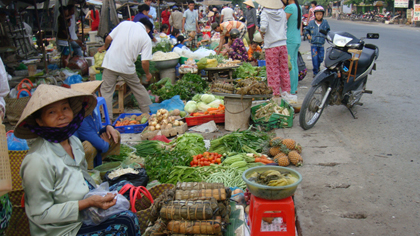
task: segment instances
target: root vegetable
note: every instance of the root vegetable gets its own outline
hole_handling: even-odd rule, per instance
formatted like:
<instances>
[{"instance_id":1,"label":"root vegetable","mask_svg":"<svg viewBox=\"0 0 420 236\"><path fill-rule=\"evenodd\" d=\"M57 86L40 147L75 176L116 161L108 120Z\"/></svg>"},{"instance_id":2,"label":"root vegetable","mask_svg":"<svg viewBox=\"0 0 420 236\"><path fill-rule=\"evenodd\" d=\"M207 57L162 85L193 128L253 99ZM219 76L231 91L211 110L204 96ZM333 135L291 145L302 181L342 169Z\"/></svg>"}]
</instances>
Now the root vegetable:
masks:
<instances>
[{"instance_id":1,"label":"root vegetable","mask_svg":"<svg viewBox=\"0 0 420 236\"><path fill-rule=\"evenodd\" d=\"M177 120L174 121L174 126L179 126L180 124L178 123L181 123Z\"/></svg>"},{"instance_id":2,"label":"root vegetable","mask_svg":"<svg viewBox=\"0 0 420 236\"><path fill-rule=\"evenodd\" d=\"M180 126L184 124L184 122L183 121L179 121L179 124Z\"/></svg>"},{"instance_id":3,"label":"root vegetable","mask_svg":"<svg viewBox=\"0 0 420 236\"><path fill-rule=\"evenodd\" d=\"M151 131L155 131L156 130L155 126L149 126L149 130Z\"/></svg>"},{"instance_id":4,"label":"root vegetable","mask_svg":"<svg viewBox=\"0 0 420 236\"><path fill-rule=\"evenodd\" d=\"M172 124L167 124L166 127L168 129L172 128Z\"/></svg>"},{"instance_id":5,"label":"root vegetable","mask_svg":"<svg viewBox=\"0 0 420 236\"><path fill-rule=\"evenodd\" d=\"M161 125L158 124L154 127L156 127L156 130L160 130L161 129Z\"/></svg>"}]
</instances>

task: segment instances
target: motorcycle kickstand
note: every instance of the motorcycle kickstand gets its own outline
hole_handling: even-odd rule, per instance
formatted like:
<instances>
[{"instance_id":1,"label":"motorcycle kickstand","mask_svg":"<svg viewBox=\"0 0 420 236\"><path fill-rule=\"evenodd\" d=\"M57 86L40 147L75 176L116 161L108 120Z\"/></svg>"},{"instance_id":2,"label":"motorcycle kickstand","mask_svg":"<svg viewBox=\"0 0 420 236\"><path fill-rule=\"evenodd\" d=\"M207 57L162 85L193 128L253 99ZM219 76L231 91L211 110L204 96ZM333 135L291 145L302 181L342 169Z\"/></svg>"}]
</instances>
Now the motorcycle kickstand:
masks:
<instances>
[{"instance_id":1,"label":"motorcycle kickstand","mask_svg":"<svg viewBox=\"0 0 420 236\"><path fill-rule=\"evenodd\" d=\"M357 112L355 112L351 109L353 108L347 107L354 119L358 119Z\"/></svg>"}]
</instances>

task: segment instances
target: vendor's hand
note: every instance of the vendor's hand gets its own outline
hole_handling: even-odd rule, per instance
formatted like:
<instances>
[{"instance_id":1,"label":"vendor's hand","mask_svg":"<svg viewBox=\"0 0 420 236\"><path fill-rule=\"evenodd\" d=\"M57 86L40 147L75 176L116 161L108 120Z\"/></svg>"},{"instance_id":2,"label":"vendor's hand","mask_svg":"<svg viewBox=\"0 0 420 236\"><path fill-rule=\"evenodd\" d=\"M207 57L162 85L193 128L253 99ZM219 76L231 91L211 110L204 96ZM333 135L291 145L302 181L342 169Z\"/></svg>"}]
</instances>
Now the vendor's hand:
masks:
<instances>
[{"instance_id":1,"label":"vendor's hand","mask_svg":"<svg viewBox=\"0 0 420 236\"><path fill-rule=\"evenodd\" d=\"M90 200L91 206L99 208L105 210L115 205L117 200L115 198L116 194L109 193L108 192L106 196L104 196L94 195L88 198Z\"/></svg>"},{"instance_id":2,"label":"vendor's hand","mask_svg":"<svg viewBox=\"0 0 420 236\"><path fill-rule=\"evenodd\" d=\"M185 34L185 29L182 29L182 33Z\"/></svg>"},{"instance_id":3,"label":"vendor's hand","mask_svg":"<svg viewBox=\"0 0 420 236\"><path fill-rule=\"evenodd\" d=\"M102 53L102 52L106 50L105 46L102 46L98 48L98 52Z\"/></svg>"},{"instance_id":4,"label":"vendor's hand","mask_svg":"<svg viewBox=\"0 0 420 236\"><path fill-rule=\"evenodd\" d=\"M114 143L118 143L118 136L117 132L112 126L108 125L106 127L106 132L108 136L108 138L114 140Z\"/></svg>"},{"instance_id":5,"label":"vendor's hand","mask_svg":"<svg viewBox=\"0 0 420 236\"><path fill-rule=\"evenodd\" d=\"M152 74L151 73L147 73L149 74L146 74L146 82L150 82L152 78Z\"/></svg>"},{"instance_id":6,"label":"vendor's hand","mask_svg":"<svg viewBox=\"0 0 420 236\"><path fill-rule=\"evenodd\" d=\"M107 134L106 132L102 133L100 136L105 142L110 143L110 139Z\"/></svg>"},{"instance_id":7,"label":"vendor's hand","mask_svg":"<svg viewBox=\"0 0 420 236\"><path fill-rule=\"evenodd\" d=\"M311 35L308 35L307 37L310 41L312 39Z\"/></svg>"}]
</instances>

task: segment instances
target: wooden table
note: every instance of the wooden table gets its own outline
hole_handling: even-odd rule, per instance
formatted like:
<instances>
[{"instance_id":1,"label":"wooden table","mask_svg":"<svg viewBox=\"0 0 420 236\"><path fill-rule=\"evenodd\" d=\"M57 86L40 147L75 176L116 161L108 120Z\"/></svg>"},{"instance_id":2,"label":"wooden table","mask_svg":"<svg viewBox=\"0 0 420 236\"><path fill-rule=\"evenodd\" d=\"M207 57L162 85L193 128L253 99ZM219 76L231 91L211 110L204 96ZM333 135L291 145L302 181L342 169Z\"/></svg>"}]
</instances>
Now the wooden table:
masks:
<instances>
[{"instance_id":1,"label":"wooden table","mask_svg":"<svg viewBox=\"0 0 420 236\"><path fill-rule=\"evenodd\" d=\"M208 81L211 82L218 80L220 80L219 73L227 72L228 74L228 79L233 80L233 73L234 69L238 68L240 66L238 65L239 66L225 67L207 68L203 69L208 72Z\"/></svg>"},{"instance_id":2,"label":"wooden table","mask_svg":"<svg viewBox=\"0 0 420 236\"><path fill-rule=\"evenodd\" d=\"M124 102L126 98L132 94L132 92L131 90L127 92L127 86L125 82L126 81L118 81L116 85L116 87L115 91L119 92L118 93L118 101L114 102L112 106L112 110L114 114L119 114L124 113Z\"/></svg>"}]
</instances>

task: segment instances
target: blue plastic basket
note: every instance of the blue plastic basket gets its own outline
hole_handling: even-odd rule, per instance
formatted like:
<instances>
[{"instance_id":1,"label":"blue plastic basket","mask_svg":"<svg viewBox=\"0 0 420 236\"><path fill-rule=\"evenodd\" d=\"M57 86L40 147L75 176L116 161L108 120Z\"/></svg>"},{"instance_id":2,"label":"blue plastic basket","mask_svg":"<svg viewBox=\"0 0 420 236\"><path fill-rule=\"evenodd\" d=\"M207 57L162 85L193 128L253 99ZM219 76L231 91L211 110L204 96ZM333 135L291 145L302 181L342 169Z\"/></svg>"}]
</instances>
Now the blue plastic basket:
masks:
<instances>
[{"instance_id":1,"label":"blue plastic basket","mask_svg":"<svg viewBox=\"0 0 420 236\"><path fill-rule=\"evenodd\" d=\"M258 65L259 67L266 66L266 61L264 60L258 60Z\"/></svg>"},{"instance_id":2,"label":"blue plastic basket","mask_svg":"<svg viewBox=\"0 0 420 236\"><path fill-rule=\"evenodd\" d=\"M124 114L120 114L116 120L114 121L113 125L117 131L118 130L121 133L140 133L148 126L148 122L147 122L144 124L132 125L115 127L116 123L119 119L124 119L125 117L134 115L138 116L142 114L143 113L122 113Z\"/></svg>"}]
</instances>

